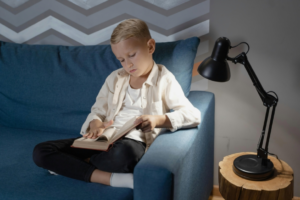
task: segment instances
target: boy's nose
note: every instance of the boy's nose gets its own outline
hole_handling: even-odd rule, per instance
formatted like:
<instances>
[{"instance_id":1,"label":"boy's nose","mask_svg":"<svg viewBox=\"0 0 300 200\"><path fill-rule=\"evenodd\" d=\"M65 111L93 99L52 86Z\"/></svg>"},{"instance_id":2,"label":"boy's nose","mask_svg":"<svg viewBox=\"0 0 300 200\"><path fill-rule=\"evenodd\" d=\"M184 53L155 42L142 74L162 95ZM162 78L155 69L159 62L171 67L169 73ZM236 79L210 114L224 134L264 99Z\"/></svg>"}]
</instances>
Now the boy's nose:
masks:
<instances>
[{"instance_id":1,"label":"boy's nose","mask_svg":"<svg viewBox=\"0 0 300 200\"><path fill-rule=\"evenodd\" d=\"M126 65L129 70L132 70L130 69L134 66L133 65L130 61L126 61Z\"/></svg>"}]
</instances>

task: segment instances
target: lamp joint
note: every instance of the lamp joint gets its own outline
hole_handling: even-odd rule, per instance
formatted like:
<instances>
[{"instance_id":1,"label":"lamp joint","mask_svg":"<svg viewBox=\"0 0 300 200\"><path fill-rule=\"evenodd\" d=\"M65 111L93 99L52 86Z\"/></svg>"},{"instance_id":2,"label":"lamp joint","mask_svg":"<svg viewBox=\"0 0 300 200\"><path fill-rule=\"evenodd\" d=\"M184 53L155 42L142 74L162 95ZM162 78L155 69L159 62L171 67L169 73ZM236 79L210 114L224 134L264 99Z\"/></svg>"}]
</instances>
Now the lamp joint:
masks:
<instances>
[{"instance_id":1,"label":"lamp joint","mask_svg":"<svg viewBox=\"0 0 300 200\"><path fill-rule=\"evenodd\" d=\"M268 155L268 153L265 149L261 148L258 148L257 151L257 157L260 158L267 159Z\"/></svg>"}]
</instances>

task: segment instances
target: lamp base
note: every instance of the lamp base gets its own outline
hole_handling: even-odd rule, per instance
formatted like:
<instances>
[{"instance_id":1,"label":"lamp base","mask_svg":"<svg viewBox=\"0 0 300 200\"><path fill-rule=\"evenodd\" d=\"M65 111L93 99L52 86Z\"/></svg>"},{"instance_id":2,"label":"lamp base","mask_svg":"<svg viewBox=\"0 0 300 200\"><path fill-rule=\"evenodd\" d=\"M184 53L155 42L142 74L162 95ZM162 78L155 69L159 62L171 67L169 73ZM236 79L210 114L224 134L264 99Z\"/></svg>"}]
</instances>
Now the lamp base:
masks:
<instances>
[{"instance_id":1,"label":"lamp base","mask_svg":"<svg viewBox=\"0 0 300 200\"><path fill-rule=\"evenodd\" d=\"M233 166L233 170L235 174L243 178L256 181L263 180L267 179L273 175L274 171L274 166L272 162L268 159L266 159L258 158L257 155L244 155L237 157L234 161Z\"/></svg>"}]
</instances>

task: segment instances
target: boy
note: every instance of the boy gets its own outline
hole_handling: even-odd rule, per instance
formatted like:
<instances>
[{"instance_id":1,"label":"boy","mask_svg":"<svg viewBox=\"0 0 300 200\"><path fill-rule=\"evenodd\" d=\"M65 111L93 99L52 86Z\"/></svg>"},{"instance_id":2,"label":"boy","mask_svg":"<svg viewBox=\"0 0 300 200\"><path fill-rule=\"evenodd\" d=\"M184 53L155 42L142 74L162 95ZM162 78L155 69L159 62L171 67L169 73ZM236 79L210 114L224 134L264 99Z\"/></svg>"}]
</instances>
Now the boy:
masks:
<instances>
[{"instance_id":1,"label":"boy","mask_svg":"<svg viewBox=\"0 0 300 200\"><path fill-rule=\"evenodd\" d=\"M145 153L156 137L161 132L161 128L167 128L173 132L180 128L194 127L200 124L201 118L201 114L199 110L194 107L185 96L179 84L172 73L163 65L157 65L154 61L152 55L155 50L155 40L151 38L149 30L145 22L138 19L128 19L119 24L112 33L110 42L113 53L120 62L123 68L113 71L107 78L98 95L95 103L92 107L91 112L82 127L81 133L84 137L93 138L100 136L107 127L112 126L119 128L131 117L141 115L135 122L142 122L139 126L128 133L124 138L141 142L146 145ZM133 184L129 179L133 179L133 175L129 178L128 173L112 173L110 183L113 187L116 182L125 182ZM92 182L96 180L97 176L93 173L91 177ZM136 155L139 161L142 155ZM174 109L174 112L170 113L169 109ZM102 172L98 172L98 180ZM108 175L105 181L108 182ZM104 178L106 174L102 174Z\"/></svg>"},{"instance_id":2,"label":"boy","mask_svg":"<svg viewBox=\"0 0 300 200\"><path fill-rule=\"evenodd\" d=\"M199 110L194 107L185 96L181 87L173 75L165 66L155 63L152 56L155 50L155 40L151 38L149 30L145 22L138 19L129 19L122 22L114 29L110 40L112 51L121 64L122 68L114 71L107 77L98 95L89 115L82 126L80 134L87 138L95 138L101 135L107 127L112 126L119 128L127 121L134 116L142 115L135 122L142 123L121 138L117 140L108 152L101 152L93 150L70 148L70 144L77 138L45 142L36 146L35 151L36 163L48 163L50 164L40 166L66 176L89 182L94 182L109 185L116 187L126 187L133 188L133 171L135 166L160 132L162 128L167 128L173 132L180 128L194 127L200 124L201 120L201 114ZM65 153L71 154L80 157L79 160L72 156L66 155ZM46 158L47 162L40 162L38 161ZM170 112L171 108L175 112ZM55 147L55 151L51 149Z\"/></svg>"}]
</instances>

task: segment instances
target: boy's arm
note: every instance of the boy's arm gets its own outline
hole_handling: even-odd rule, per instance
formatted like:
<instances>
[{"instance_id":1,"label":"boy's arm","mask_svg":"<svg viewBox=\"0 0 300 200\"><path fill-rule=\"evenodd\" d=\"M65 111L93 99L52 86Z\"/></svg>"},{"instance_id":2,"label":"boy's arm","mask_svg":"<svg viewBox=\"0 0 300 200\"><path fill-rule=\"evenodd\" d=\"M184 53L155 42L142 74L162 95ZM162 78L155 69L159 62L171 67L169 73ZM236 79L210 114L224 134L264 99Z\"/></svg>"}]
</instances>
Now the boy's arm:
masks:
<instances>
[{"instance_id":1,"label":"boy's arm","mask_svg":"<svg viewBox=\"0 0 300 200\"><path fill-rule=\"evenodd\" d=\"M170 131L173 132L181 128L187 128L194 127L200 124L201 122L201 112L191 104L191 102L186 98L182 89L180 85L176 79L173 75L172 78L170 78L165 91L165 99L167 104L167 108L175 110L172 112L165 113L169 119L171 123L173 128L169 128Z\"/></svg>"},{"instance_id":2,"label":"boy's arm","mask_svg":"<svg viewBox=\"0 0 300 200\"><path fill-rule=\"evenodd\" d=\"M170 120L166 114L164 115L154 115L156 119L156 128L169 128L169 129L173 128L172 124L171 124Z\"/></svg>"},{"instance_id":3,"label":"boy's arm","mask_svg":"<svg viewBox=\"0 0 300 200\"><path fill-rule=\"evenodd\" d=\"M108 107L108 93L110 92L108 86L108 76L105 81L96 98L96 101L92 107L90 112L82 126L80 133L82 135L86 134L89 130L89 125L91 121L95 119L100 121L103 122L106 116L107 111Z\"/></svg>"}]
</instances>

